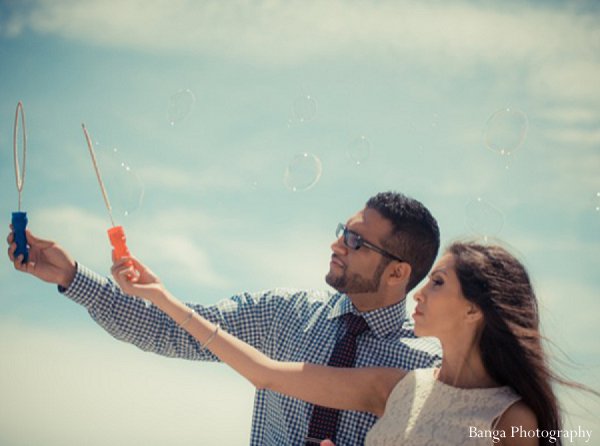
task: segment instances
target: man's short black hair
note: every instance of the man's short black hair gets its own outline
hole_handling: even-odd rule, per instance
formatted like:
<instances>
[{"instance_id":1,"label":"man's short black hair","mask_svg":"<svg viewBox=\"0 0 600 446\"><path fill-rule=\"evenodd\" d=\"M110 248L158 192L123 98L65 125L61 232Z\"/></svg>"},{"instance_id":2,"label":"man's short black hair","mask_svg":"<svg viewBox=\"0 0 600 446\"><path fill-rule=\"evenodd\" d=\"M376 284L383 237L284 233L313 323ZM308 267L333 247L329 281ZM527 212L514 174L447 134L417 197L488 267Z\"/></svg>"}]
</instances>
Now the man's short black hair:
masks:
<instances>
[{"instance_id":1,"label":"man's short black hair","mask_svg":"<svg viewBox=\"0 0 600 446\"><path fill-rule=\"evenodd\" d=\"M377 211L392 223L392 235L386 240L382 241L383 247L411 265L412 271L407 287L406 292L414 288L427 274L435 261L440 245L440 235L437 222L428 209L420 202L401 193L390 191L379 193L368 200L366 207Z\"/></svg>"}]
</instances>

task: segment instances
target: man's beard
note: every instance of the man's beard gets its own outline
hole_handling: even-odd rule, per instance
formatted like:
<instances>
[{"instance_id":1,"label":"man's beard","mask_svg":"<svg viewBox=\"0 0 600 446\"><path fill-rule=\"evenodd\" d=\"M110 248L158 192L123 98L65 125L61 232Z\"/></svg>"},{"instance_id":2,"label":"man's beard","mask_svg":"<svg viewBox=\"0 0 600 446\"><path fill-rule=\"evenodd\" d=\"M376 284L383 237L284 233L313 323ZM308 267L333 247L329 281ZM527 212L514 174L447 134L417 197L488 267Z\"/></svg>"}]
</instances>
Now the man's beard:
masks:
<instances>
[{"instance_id":1,"label":"man's beard","mask_svg":"<svg viewBox=\"0 0 600 446\"><path fill-rule=\"evenodd\" d=\"M333 275L330 271L325 279L328 284L339 292L347 294L365 293L376 292L379 288L382 275L390 260L385 258L382 258L371 278L366 278L356 273L348 274L346 270L344 269L342 274L338 276Z\"/></svg>"}]
</instances>

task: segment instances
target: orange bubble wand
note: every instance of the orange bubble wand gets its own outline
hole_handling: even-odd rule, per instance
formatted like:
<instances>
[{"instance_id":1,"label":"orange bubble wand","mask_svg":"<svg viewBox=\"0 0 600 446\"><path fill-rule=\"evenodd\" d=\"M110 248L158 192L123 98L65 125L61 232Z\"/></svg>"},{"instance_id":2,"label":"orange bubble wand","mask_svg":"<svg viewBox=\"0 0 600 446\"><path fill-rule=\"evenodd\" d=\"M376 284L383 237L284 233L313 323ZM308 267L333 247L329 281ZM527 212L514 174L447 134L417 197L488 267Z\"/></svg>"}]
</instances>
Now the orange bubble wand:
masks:
<instances>
[{"instance_id":1,"label":"orange bubble wand","mask_svg":"<svg viewBox=\"0 0 600 446\"><path fill-rule=\"evenodd\" d=\"M107 231L111 245L114 251L114 259L119 259L123 257L128 257L131 255L126 243L126 238L124 230L122 226L116 226L113 218L112 209L100 172L90 136L84 123L82 123L82 127L94 168L102 194L111 222L111 228Z\"/></svg>"}]
</instances>

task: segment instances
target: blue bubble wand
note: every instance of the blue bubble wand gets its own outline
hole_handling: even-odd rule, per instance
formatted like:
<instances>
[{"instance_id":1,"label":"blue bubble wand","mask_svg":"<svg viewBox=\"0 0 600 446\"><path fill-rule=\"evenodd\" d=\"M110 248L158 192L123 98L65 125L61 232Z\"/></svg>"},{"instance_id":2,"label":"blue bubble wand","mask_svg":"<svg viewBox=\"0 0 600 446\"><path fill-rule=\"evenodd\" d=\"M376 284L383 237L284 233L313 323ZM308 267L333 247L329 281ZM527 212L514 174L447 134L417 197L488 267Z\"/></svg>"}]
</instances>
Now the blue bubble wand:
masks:
<instances>
[{"instance_id":1,"label":"blue bubble wand","mask_svg":"<svg viewBox=\"0 0 600 446\"><path fill-rule=\"evenodd\" d=\"M17 105L13 130L13 150L16 185L18 193L18 211L12 213L12 223L14 234L14 240L17 246L15 252L15 258L23 254L23 263L27 263L29 253L25 231L28 221L26 212L21 211L22 195L25 178L26 166L27 143L25 117L22 103L20 100ZM23 159L21 168L20 169L17 145L17 139L19 124L19 116L22 123L22 141Z\"/></svg>"}]
</instances>

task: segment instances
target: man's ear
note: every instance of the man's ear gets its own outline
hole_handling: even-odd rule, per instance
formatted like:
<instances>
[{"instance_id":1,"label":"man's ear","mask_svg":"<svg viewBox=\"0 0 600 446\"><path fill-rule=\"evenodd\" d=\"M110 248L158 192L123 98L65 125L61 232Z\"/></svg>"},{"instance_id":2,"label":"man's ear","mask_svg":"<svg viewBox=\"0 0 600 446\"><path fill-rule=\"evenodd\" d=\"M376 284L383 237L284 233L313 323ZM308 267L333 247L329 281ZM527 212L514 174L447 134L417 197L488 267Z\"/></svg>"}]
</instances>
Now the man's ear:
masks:
<instances>
[{"instance_id":1,"label":"man's ear","mask_svg":"<svg viewBox=\"0 0 600 446\"><path fill-rule=\"evenodd\" d=\"M412 270L411 265L405 262L392 261L388 266L387 281L388 285L393 286L403 286L405 289L409 282Z\"/></svg>"}]
</instances>

